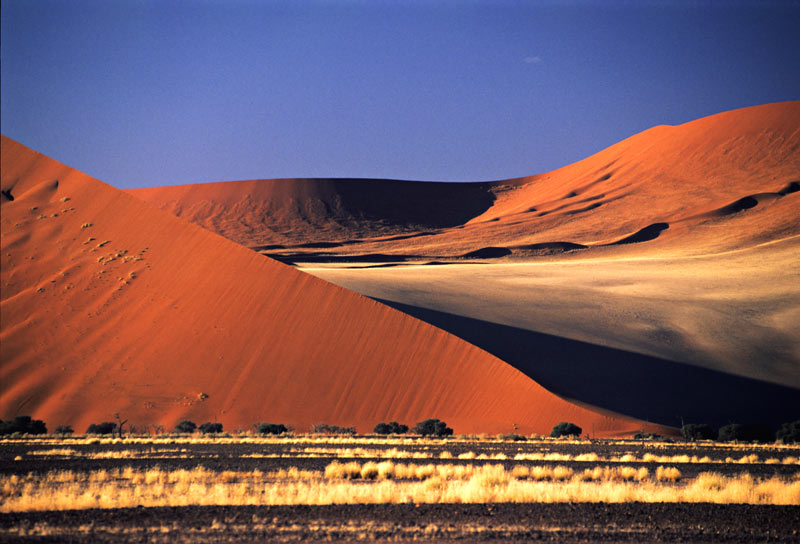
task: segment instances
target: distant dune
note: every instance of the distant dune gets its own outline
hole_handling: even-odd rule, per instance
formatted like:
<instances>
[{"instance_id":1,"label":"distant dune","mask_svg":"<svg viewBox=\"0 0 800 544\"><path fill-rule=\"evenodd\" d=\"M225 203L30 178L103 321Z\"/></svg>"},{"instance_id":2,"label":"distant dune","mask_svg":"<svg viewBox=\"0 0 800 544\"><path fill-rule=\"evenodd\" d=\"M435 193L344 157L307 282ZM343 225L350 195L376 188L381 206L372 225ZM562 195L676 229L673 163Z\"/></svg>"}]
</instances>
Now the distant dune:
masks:
<instances>
[{"instance_id":1,"label":"distant dune","mask_svg":"<svg viewBox=\"0 0 800 544\"><path fill-rule=\"evenodd\" d=\"M639 241L653 242L638 251L673 251L695 254L735 249L799 234L796 197L786 198L800 190L800 102L785 102L730 111L677 126L659 126L642 132L581 161L552 172L524 178L486 183L444 183L322 179L262 180L177 186L132 190L132 194L249 247L279 255L309 254L316 261L328 256L382 254L436 258L467 256L488 246L507 249L492 256L526 257L567 248L610 246Z\"/></svg>"},{"instance_id":2,"label":"distant dune","mask_svg":"<svg viewBox=\"0 0 800 544\"><path fill-rule=\"evenodd\" d=\"M646 419L677 425L685 417L715 421L800 417L794 401L800 393L800 223L800 102L784 102L729 111L680 125L653 127L572 165L530 177L494 182L441 184L371 180L269 180L207 184L135 190L134 195L255 250L298 265L314 275L403 309L497 355L560 394ZM728 393L708 394L714 386Z\"/></svg>"},{"instance_id":3,"label":"distant dune","mask_svg":"<svg viewBox=\"0 0 800 544\"><path fill-rule=\"evenodd\" d=\"M558 398L509 365L470 344L417 319L272 260L160 210L4 137L2 141L2 329L0 333L0 418L26 414L45 420L51 428L69 423L82 432L90 422L111 421L116 412L136 426L161 424L169 428L181 419L222 422L227 430L246 429L258 421L281 422L306 430L313 422L353 426L366 433L378 422L389 419L412 423L431 416L444 419L458 432L510 432L515 424L521 432L547 433L560 420L574 421L596 435L616 435L644 428L666 431L634 420L597 413ZM477 212L456 209L451 222Z\"/></svg>"}]
</instances>

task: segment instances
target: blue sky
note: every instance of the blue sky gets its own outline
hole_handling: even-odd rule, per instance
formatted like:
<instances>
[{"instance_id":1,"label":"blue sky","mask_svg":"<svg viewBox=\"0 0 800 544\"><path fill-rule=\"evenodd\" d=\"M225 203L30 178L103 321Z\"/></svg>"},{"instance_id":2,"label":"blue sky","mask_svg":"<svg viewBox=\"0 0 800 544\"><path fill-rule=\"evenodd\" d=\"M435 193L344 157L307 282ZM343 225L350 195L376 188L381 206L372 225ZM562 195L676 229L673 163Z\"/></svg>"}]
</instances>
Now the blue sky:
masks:
<instances>
[{"instance_id":1,"label":"blue sky","mask_svg":"<svg viewBox=\"0 0 800 544\"><path fill-rule=\"evenodd\" d=\"M547 171L574 162L655 124L677 124L721 111L769 102L800 99L800 4L796 2L555 2L467 1L418 2L246 1L2 0L2 133L120 188L241 179L292 177L367 177L454 181L502 179Z\"/></svg>"}]
</instances>

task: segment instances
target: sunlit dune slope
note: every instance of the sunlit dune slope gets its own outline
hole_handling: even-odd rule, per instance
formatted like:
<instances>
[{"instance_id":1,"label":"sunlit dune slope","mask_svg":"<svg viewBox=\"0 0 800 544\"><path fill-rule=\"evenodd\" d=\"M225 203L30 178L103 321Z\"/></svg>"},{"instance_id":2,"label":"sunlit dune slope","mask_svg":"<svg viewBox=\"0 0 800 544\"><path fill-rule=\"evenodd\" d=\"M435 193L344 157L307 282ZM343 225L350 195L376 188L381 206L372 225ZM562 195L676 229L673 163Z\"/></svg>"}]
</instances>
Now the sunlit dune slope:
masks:
<instances>
[{"instance_id":1,"label":"sunlit dune slope","mask_svg":"<svg viewBox=\"0 0 800 544\"><path fill-rule=\"evenodd\" d=\"M362 433L381 420L393 419L411 423L427 417L442 417L459 432L508 432L515 423L522 432L547 432L557 421L570 420L597 434L613 434L640 429L639 422L599 414L559 399L516 370L476 347L416 319L276 262L171 215L3 137L2 142L2 288L0 346L0 418L29 413L51 425L71 424L81 432L89 423L112 420L115 413L137 426L158 423L171 428L178 420L221 421L227 429L248 428L257 421L284 422L303 430L314 422L356 426Z\"/></svg>"},{"instance_id":2,"label":"sunlit dune slope","mask_svg":"<svg viewBox=\"0 0 800 544\"><path fill-rule=\"evenodd\" d=\"M663 250L698 253L736 249L799 234L800 230L796 217L800 204L800 108L800 102L787 102L741 109L718 114L677 126L659 126L635 135L588 158L550 173L499 184L496 201L491 209L469 222L477 228L492 222L491 231L520 250L531 244L565 241L592 246L648 242L636 251Z\"/></svg>"},{"instance_id":3,"label":"sunlit dune slope","mask_svg":"<svg viewBox=\"0 0 800 544\"><path fill-rule=\"evenodd\" d=\"M647 242L635 251L672 251L694 254L745 247L800 234L797 218L800 198L800 102L785 102L734 110L676 126L658 126L631 137L588 158L555 171L525 178L488 183L437 184L358 180L269 180L141 189L131 193L245 245L278 254L309 254L317 261L329 256L386 254L429 258L467 255L482 258L538 256L591 246L595 253L616 254L634 242Z\"/></svg>"}]
</instances>

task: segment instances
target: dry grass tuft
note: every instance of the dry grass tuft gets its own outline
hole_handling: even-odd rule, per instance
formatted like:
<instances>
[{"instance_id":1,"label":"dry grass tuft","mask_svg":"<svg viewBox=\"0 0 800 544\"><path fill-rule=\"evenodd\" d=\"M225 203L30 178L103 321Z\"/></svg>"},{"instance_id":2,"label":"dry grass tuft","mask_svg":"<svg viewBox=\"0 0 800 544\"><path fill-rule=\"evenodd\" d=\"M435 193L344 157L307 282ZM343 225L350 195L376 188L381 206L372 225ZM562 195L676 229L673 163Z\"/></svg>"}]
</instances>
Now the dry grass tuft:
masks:
<instances>
[{"instance_id":1,"label":"dry grass tuft","mask_svg":"<svg viewBox=\"0 0 800 544\"><path fill-rule=\"evenodd\" d=\"M680 480L682 476L681 472L677 468L673 467L667 467L659 466L656 470L656 480L660 482L676 482Z\"/></svg>"},{"instance_id":2,"label":"dry grass tuft","mask_svg":"<svg viewBox=\"0 0 800 544\"><path fill-rule=\"evenodd\" d=\"M649 470L644 467L637 468L628 466L616 467L598 467L591 469L586 469L577 475L577 479L581 481L632 481L641 482L649 479Z\"/></svg>"}]
</instances>

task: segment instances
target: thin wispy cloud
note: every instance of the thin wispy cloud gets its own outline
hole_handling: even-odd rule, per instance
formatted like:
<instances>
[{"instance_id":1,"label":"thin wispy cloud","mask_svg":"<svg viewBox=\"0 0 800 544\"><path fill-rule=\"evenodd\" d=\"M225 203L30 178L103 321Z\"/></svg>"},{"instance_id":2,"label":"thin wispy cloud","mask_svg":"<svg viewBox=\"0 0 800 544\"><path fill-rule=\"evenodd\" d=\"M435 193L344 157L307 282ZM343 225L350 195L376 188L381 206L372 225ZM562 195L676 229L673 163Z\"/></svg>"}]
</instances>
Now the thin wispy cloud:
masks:
<instances>
[{"instance_id":1,"label":"thin wispy cloud","mask_svg":"<svg viewBox=\"0 0 800 544\"><path fill-rule=\"evenodd\" d=\"M539 64L542 62L542 58L538 56L528 56L523 59L524 62L528 64Z\"/></svg>"}]
</instances>

